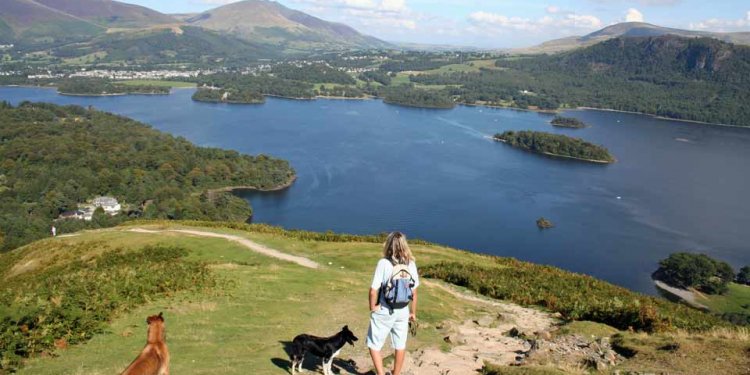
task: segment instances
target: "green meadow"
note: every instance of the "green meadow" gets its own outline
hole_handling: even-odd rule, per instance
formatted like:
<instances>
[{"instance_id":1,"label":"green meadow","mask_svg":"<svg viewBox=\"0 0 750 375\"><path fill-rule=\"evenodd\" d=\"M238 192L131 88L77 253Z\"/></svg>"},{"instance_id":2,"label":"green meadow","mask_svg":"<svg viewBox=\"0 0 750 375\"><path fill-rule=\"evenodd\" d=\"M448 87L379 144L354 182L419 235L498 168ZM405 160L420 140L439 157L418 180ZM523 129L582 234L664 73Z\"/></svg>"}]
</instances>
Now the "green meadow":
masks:
<instances>
[{"instance_id":1,"label":"green meadow","mask_svg":"<svg viewBox=\"0 0 750 375\"><path fill-rule=\"evenodd\" d=\"M133 251L153 245L176 246L189 250L188 260L206 263L218 280L217 287L201 292L179 292L171 296L158 298L114 317L108 324L105 332L82 344L28 361L21 374L111 374L123 370L144 346L146 334L145 316L165 312L168 342L172 358L172 373L209 374L213 373L232 374L276 374L284 372L289 362L283 346L301 332L324 336L335 334L343 325L348 325L360 339L356 347L346 347L342 352L341 359L353 358L359 363L367 363L365 340L369 315L367 295L372 272L381 252L380 244L303 241L266 234L253 234L241 231L203 228L199 230L239 235L288 253L308 257L323 266L316 270L261 255L231 241L178 234L152 234L127 232L123 230L87 232L78 236L45 240L47 244L61 243L53 248L62 255L69 246L90 246L92 256L102 244L114 244ZM482 311L483 305L460 301L441 289L423 285L419 316L426 328L448 319L457 319ZM463 254L438 247L414 246L418 262L460 259ZM414 348L441 342L436 330L425 329L409 344ZM17 261L28 262L38 256L58 258L58 254L35 252Z\"/></svg>"},{"instance_id":2,"label":"green meadow","mask_svg":"<svg viewBox=\"0 0 750 375\"><path fill-rule=\"evenodd\" d=\"M100 299L71 294L44 299L37 287L23 289L23 285L45 285L40 278L53 276L49 271L70 270L71 275L60 275L60 285L45 286L52 289L79 291L82 284L95 296L100 295L114 306L96 317L101 324L90 323L84 332L76 325L65 335L70 341L36 339L37 352L22 363L19 374L109 374L121 372L136 356L145 345L147 316L164 312L173 374L287 374L289 363L285 347L298 333L331 336L347 324L360 339L354 347L346 345L335 365L343 373L367 374L371 367L365 343L368 320L367 294L375 263L382 256L379 236L354 236L286 230L260 225L202 222L155 222L141 221L106 230L89 231L35 242L0 256L0 277L12 288L22 288L26 297L16 298L2 311L6 319L21 315L31 305L53 312L69 298L76 298L101 312ZM580 319L568 320L561 314L554 336L610 337L629 358L614 368L626 371L659 371L674 369L686 374L744 374L749 368L750 335L747 330L718 324L716 328L691 332L673 329L657 333L634 332ZM581 275L510 259L491 257L412 240L411 245L423 274L433 274L453 284L465 285L486 295L501 293L504 282L521 293L557 281L560 286L578 279L593 287L594 299L607 299L607 289L617 288L613 301L639 297L622 289ZM419 335L410 339L409 349L411 353L432 347L446 354L457 344L446 340L446 325L457 324L499 312L491 300L435 279L424 278L419 295ZM582 364L531 363L523 367L486 366L485 374L530 374L589 373ZM268 248L316 262L320 267L311 268L256 252L235 240L249 240ZM38 326L24 324L19 334L35 336L53 328L43 315L34 317ZM571 297L583 298L562 288L555 306L546 305L550 312L560 309ZM507 294L508 299L524 305L542 304L529 299L531 295ZM318 360L312 357L305 364L306 371L319 371ZM676 306L663 309L665 316L683 317ZM515 271L525 287L519 287L505 278ZM145 279L164 283L152 291L141 281ZM80 319L93 319L84 309L72 315ZM234 240L204 237L208 234L232 235ZM470 268L478 271L470 277L459 276ZM192 269L197 273L193 280L183 271ZM111 290L113 283L130 294ZM135 228L158 231L154 233L134 232ZM173 230L194 230L201 234L178 232ZM163 260L149 259L148 252ZM97 280L75 280L87 276ZM582 307L592 301L581 300Z\"/></svg>"}]
</instances>

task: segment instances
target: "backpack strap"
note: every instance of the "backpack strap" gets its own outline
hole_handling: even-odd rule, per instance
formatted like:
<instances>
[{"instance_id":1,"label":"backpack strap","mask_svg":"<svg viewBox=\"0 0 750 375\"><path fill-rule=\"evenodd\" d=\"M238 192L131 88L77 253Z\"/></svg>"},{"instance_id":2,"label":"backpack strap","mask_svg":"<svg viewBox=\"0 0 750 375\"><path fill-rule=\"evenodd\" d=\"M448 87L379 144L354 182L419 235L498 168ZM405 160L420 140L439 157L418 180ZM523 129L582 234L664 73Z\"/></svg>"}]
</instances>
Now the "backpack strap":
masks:
<instances>
[{"instance_id":1,"label":"backpack strap","mask_svg":"<svg viewBox=\"0 0 750 375\"><path fill-rule=\"evenodd\" d=\"M393 278L397 275L403 272L404 273L408 274L410 279L413 280L414 278L410 271L409 270L407 265L401 264L394 265L394 266L390 276L387 281L386 286L387 284L387 288L391 288L393 286L392 283Z\"/></svg>"}]
</instances>

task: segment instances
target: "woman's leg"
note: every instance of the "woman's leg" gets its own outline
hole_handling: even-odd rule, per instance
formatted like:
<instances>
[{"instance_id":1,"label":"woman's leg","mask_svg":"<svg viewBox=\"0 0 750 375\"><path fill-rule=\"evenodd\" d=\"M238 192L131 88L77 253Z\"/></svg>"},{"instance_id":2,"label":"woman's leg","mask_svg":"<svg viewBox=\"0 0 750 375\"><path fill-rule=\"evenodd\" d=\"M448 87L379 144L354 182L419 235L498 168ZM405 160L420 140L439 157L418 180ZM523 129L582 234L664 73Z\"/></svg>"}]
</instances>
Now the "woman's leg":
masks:
<instances>
[{"instance_id":1,"label":"woman's leg","mask_svg":"<svg viewBox=\"0 0 750 375\"><path fill-rule=\"evenodd\" d=\"M369 351L373 362L374 368L375 366L376 375L384 375L383 360L382 356L381 351L376 350L369 347Z\"/></svg>"},{"instance_id":2,"label":"woman's leg","mask_svg":"<svg viewBox=\"0 0 750 375\"><path fill-rule=\"evenodd\" d=\"M408 308L403 308L398 310L394 313L395 321L390 333L391 334L392 346L395 351L395 358L393 370L393 375L400 375L404 364L408 334L409 311Z\"/></svg>"},{"instance_id":3,"label":"woman's leg","mask_svg":"<svg viewBox=\"0 0 750 375\"><path fill-rule=\"evenodd\" d=\"M393 371L393 375L400 375L401 371L402 370L405 358L405 350L395 350L395 361Z\"/></svg>"}]
</instances>

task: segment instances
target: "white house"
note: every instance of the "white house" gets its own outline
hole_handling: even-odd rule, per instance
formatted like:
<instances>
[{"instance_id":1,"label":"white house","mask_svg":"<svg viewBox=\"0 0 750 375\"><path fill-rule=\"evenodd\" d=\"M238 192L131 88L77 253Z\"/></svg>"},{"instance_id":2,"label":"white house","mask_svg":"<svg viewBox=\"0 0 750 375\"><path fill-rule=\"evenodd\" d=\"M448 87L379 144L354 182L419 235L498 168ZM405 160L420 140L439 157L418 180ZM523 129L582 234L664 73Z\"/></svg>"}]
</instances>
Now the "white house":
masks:
<instances>
[{"instance_id":1,"label":"white house","mask_svg":"<svg viewBox=\"0 0 750 375\"><path fill-rule=\"evenodd\" d=\"M118 215L122 208L119 202L113 197L102 196L94 199L92 203L93 207L95 208L102 207L106 214L113 215Z\"/></svg>"}]
</instances>

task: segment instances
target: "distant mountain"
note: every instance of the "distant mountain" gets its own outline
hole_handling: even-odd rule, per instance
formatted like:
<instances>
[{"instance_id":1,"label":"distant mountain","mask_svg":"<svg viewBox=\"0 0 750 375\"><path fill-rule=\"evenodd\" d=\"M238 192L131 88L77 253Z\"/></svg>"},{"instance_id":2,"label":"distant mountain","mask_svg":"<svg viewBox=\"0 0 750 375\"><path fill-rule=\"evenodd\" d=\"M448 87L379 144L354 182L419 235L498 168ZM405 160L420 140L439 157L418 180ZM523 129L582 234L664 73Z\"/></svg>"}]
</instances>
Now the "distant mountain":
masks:
<instances>
[{"instance_id":1,"label":"distant mountain","mask_svg":"<svg viewBox=\"0 0 750 375\"><path fill-rule=\"evenodd\" d=\"M103 27L81 18L30 0L3 0L0 9L0 39L7 41L45 39L74 39L80 37L91 36L106 31Z\"/></svg>"},{"instance_id":2,"label":"distant mountain","mask_svg":"<svg viewBox=\"0 0 750 375\"><path fill-rule=\"evenodd\" d=\"M595 44L615 38L622 37L643 37L669 35L673 35L685 37L708 37L731 43L737 44L750 45L750 32L722 33L699 31L686 30L663 27L641 22L627 22L609 26L600 30L584 36L575 36L567 37L546 42L534 47L520 49L513 51L519 53L558 53L578 48L591 46Z\"/></svg>"},{"instance_id":3,"label":"distant mountain","mask_svg":"<svg viewBox=\"0 0 750 375\"><path fill-rule=\"evenodd\" d=\"M121 28L145 27L178 22L174 18L144 7L108 0L3 0L0 9L0 41L52 42L62 40L76 40L102 34L112 27Z\"/></svg>"},{"instance_id":4,"label":"distant mountain","mask_svg":"<svg viewBox=\"0 0 750 375\"><path fill-rule=\"evenodd\" d=\"M282 53L270 47L206 29L190 26L160 26L142 29L130 29L125 31L111 32L97 36L88 41L73 43L49 49L49 54L68 62L94 59L98 63L158 64L191 63L210 67L219 64L228 64L241 65L258 59L279 57Z\"/></svg>"},{"instance_id":5,"label":"distant mountain","mask_svg":"<svg viewBox=\"0 0 750 375\"><path fill-rule=\"evenodd\" d=\"M35 2L60 11L73 16L81 18L102 26L113 27L144 27L177 22L174 18L151 9L141 6L108 0L33 0Z\"/></svg>"},{"instance_id":6,"label":"distant mountain","mask_svg":"<svg viewBox=\"0 0 750 375\"><path fill-rule=\"evenodd\" d=\"M290 51L306 51L320 49L377 48L388 48L390 44L373 37L362 34L347 25L325 21L302 12L288 8L274 1L260 0L246 0L216 8L197 15L186 20L188 24L231 34L240 38L283 48Z\"/></svg>"}]
</instances>

